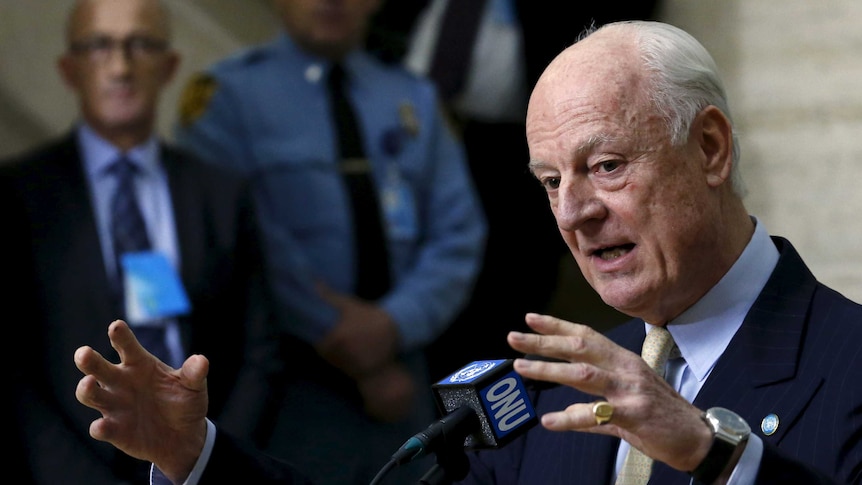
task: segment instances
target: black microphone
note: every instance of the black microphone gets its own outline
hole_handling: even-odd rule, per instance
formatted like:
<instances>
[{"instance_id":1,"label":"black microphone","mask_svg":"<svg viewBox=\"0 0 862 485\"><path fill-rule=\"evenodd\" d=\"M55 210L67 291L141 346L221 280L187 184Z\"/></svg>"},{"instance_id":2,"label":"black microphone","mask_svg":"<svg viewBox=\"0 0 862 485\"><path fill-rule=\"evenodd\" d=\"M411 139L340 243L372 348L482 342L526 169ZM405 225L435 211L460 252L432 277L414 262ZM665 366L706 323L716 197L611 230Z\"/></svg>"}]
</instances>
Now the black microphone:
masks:
<instances>
[{"instance_id":1,"label":"black microphone","mask_svg":"<svg viewBox=\"0 0 862 485\"><path fill-rule=\"evenodd\" d=\"M406 441L393 455L391 459L397 466L443 448L447 445L454 445L464 440L469 434L478 430L480 426L477 413L469 406L465 405L458 408L429 426Z\"/></svg>"},{"instance_id":2,"label":"black microphone","mask_svg":"<svg viewBox=\"0 0 862 485\"><path fill-rule=\"evenodd\" d=\"M391 461L401 464L448 447L471 450L477 449L498 448L505 445L538 423L538 418L522 378L513 369L513 359L474 361L431 386L437 405L444 417L407 440L393 456Z\"/></svg>"}]
</instances>

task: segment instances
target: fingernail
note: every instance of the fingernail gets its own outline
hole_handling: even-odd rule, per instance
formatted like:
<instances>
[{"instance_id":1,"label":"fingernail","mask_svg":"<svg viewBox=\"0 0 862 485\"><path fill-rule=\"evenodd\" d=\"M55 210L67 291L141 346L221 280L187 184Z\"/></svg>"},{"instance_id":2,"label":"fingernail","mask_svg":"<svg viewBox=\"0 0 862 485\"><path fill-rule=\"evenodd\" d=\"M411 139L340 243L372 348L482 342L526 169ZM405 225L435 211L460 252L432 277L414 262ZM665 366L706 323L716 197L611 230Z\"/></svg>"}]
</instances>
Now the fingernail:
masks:
<instances>
[{"instance_id":1,"label":"fingernail","mask_svg":"<svg viewBox=\"0 0 862 485\"><path fill-rule=\"evenodd\" d=\"M518 341L523 341L525 340L525 336L523 333L515 331L510 331L509 333L509 337L511 340Z\"/></svg>"}]
</instances>

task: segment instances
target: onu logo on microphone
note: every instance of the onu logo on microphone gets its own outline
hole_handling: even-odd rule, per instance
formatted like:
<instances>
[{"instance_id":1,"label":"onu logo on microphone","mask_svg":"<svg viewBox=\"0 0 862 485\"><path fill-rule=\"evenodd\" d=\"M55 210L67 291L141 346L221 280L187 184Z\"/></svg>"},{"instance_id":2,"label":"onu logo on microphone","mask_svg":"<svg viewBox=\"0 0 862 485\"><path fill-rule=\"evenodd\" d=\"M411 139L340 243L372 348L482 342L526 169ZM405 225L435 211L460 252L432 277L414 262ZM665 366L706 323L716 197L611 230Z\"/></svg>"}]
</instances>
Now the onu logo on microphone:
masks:
<instances>
[{"instance_id":1,"label":"onu logo on microphone","mask_svg":"<svg viewBox=\"0 0 862 485\"><path fill-rule=\"evenodd\" d=\"M500 438L517 429L531 419L537 416L527 395L525 387L518 374L512 371L479 392L496 436Z\"/></svg>"},{"instance_id":2,"label":"onu logo on microphone","mask_svg":"<svg viewBox=\"0 0 862 485\"><path fill-rule=\"evenodd\" d=\"M472 381L484 374L490 371L506 360L491 360L489 361L477 361L470 364L461 369L446 379L450 383L454 384L468 382Z\"/></svg>"}]
</instances>

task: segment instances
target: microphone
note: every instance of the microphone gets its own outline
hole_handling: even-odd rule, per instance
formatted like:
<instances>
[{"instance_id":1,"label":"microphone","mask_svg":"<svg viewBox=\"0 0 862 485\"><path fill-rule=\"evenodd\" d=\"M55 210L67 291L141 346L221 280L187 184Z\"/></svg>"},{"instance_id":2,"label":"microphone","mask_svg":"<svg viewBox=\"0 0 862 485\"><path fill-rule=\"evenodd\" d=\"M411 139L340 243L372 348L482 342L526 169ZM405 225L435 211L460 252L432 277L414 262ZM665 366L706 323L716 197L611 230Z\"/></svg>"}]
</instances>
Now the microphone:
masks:
<instances>
[{"instance_id":1,"label":"microphone","mask_svg":"<svg viewBox=\"0 0 862 485\"><path fill-rule=\"evenodd\" d=\"M393 456L391 461L398 465L449 447L471 450L503 447L539 422L522 377L513 370L513 359L497 360L474 361L431 386L435 400L440 411L444 414L442 418L406 441Z\"/></svg>"},{"instance_id":2,"label":"microphone","mask_svg":"<svg viewBox=\"0 0 862 485\"><path fill-rule=\"evenodd\" d=\"M478 430L480 426L477 413L469 406L461 406L406 441L392 457L393 464L400 465L443 448L447 444L452 445L462 441L470 434Z\"/></svg>"}]
</instances>

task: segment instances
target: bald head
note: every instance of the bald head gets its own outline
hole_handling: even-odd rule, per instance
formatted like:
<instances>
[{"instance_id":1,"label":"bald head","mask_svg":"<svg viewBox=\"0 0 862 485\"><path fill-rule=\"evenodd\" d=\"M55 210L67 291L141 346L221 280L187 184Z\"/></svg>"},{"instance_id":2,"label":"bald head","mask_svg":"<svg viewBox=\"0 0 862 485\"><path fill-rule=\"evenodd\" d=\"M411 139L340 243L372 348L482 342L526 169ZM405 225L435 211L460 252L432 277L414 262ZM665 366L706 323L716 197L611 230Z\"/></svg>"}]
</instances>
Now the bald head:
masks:
<instances>
[{"instance_id":1,"label":"bald head","mask_svg":"<svg viewBox=\"0 0 862 485\"><path fill-rule=\"evenodd\" d=\"M645 76L646 72L637 52L636 37L630 28L619 26L594 33L566 49L551 62L536 84L530 99L527 114L527 134L528 140L537 132L549 133L548 126L559 126L575 123L591 123L611 113L626 117L633 116L632 109L646 101ZM605 107L601 110L595 109L600 105Z\"/></svg>"},{"instance_id":2,"label":"bald head","mask_svg":"<svg viewBox=\"0 0 862 485\"><path fill-rule=\"evenodd\" d=\"M166 6L161 0L75 0L67 16L66 29L66 39L68 43L80 36L82 28L86 27L91 17L103 9L100 9L101 4L110 3L126 3L131 8L143 11L152 19L148 24L152 30L151 34L170 41L172 35L171 28L170 15Z\"/></svg>"},{"instance_id":3,"label":"bald head","mask_svg":"<svg viewBox=\"0 0 862 485\"><path fill-rule=\"evenodd\" d=\"M598 30L593 30L584 34L580 40L560 53L547 67L537 84L537 88L543 88L550 84L561 82L571 84L593 79L605 79L608 74L627 76L640 76L645 73L644 66L639 57L636 30L628 24L610 24Z\"/></svg>"}]
</instances>

